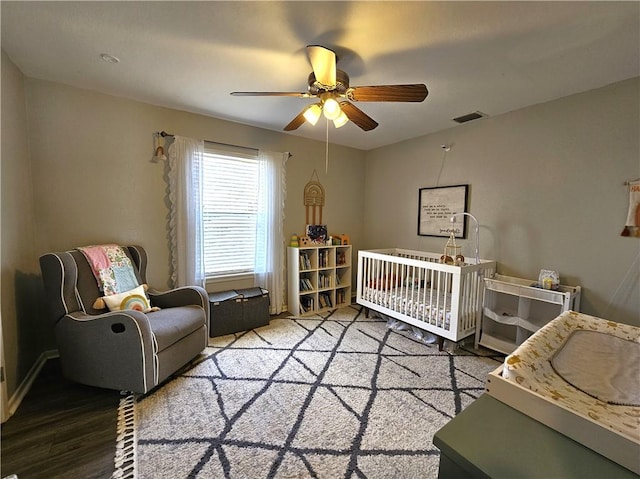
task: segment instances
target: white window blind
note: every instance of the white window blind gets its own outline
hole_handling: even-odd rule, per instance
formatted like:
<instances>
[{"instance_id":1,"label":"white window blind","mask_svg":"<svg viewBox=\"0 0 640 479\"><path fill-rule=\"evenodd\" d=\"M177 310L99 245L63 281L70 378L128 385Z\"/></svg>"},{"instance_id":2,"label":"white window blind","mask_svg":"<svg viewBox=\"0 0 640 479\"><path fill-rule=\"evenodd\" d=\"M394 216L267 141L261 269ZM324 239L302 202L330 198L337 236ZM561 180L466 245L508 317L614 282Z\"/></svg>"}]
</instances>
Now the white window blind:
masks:
<instances>
[{"instance_id":1,"label":"white window blind","mask_svg":"<svg viewBox=\"0 0 640 479\"><path fill-rule=\"evenodd\" d=\"M258 211L259 177L259 162L255 156L216 147L205 143L203 167L203 217L205 273L207 277L217 277L254 272L256 241L256 219Z\"/></svg>"}]
</instances>

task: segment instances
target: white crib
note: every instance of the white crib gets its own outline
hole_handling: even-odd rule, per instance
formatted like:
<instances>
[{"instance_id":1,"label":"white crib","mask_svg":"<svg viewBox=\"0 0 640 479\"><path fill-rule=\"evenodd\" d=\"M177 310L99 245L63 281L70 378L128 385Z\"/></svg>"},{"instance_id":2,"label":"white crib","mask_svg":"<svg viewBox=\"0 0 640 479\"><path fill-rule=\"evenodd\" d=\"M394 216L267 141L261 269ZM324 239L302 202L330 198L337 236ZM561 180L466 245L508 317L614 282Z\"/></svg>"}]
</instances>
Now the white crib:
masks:
<instances>
[{"instance_id":1,"label":"white crib","mask_svg":"<svg viewBox=\"0 0 640 479\"><path fill-rule=\"evenodd\" d=\"M461 266L446 265L439 262L440 254L392 248L377 250L359 251L358 256L357 285L357 303L391 317L451 341L457 342L474 333L482 306L483 277L490 277L495 273L496 262L481 259L477 265L474 260Z\"/></svg>"}]
</instances>

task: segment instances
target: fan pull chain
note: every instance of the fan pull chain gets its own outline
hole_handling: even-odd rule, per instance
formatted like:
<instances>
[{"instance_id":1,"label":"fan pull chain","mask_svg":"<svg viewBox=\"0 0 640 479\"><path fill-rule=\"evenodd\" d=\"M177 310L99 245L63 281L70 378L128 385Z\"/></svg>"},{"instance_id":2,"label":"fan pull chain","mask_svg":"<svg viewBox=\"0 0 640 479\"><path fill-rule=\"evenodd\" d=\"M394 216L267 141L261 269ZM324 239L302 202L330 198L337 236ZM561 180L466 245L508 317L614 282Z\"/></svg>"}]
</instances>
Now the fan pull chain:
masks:
<instances>
[{"instance_id":1,"label":"fan pull chain","mask_svg":"<svg viewBox=\"0 0 640 479\"><path fill-rule=\"evenodd\" d=\"M328 142L329 136L329 121L330 120L326 119L326 139L325 160L325 174L328 174L328 169L329 149L329 140Z\"/></svg>"}]
</instances>

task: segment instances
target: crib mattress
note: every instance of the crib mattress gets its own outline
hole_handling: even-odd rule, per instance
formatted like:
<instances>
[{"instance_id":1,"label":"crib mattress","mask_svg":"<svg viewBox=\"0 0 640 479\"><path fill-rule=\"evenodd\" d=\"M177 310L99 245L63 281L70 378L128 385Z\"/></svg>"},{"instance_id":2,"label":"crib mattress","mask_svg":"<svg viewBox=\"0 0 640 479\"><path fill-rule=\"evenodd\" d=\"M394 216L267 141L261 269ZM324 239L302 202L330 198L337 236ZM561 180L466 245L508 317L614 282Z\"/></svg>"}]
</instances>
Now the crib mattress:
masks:
<instances>
[{"instance_id":1,"label":"crib mattress","mask_svg":"<svg viewBox=\"0 0 640 479\"><path fill-rule=\"evenodd\" d=\"M445 330L450 330L451 309L451 296L449 293L437 295L424 294L425 289L413 288L393 288L389 290L365 287L363 291L363 299L408 316Z\"/></svg>"},{"instance_id":2,"label":"crib mattress","mask_svg":"<svg viewBox=\"0 0 640 479\"><path fill-rule=\"evenodd\" d=\"M489 394L635 472L640 475L640 408L636 405L621 405L603 400L567 382L563 376L574 378L565 369L568 363L564 359L558 374L553 364L559 365L558 354L574 332L596 332L629 342L640 345L640 328L614 322L571 311L562 314L539 330L507 357L502 367L490 374L486 388ZM639 378L631 371L619 371L627 376L630 393L637 389ZM624 360L614 367L624 369ZM637 366L631 362L628 367Z\"/></svg>"}]
</instances>

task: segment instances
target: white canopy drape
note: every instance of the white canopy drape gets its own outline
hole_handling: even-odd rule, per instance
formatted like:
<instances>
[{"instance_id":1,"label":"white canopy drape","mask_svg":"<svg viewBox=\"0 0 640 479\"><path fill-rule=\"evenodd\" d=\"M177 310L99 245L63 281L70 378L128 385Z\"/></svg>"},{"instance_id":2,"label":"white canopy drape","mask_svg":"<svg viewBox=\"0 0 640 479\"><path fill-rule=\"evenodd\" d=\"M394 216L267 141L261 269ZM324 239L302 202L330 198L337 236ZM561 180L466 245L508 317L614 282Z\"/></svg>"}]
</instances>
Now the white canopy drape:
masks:
<instances>
[{"instance_id":1,"label":"white canopy drape","mask_svg":"<svg viewBox=\"0 0 640 479\"><path fill-rule=\"evenodd\" d=\"M285 301L285 239L283 231L285 197L286 199L286 163L289 157L289 153L260 151L258 156L260 164L259 209L257 224L255 279L255 285L266 288L270 293L270 314L278 314L282 312Z\"/></svg>"},{"instance_id":2,"label":"white canopy drape","mask_svg":"<svg viewBox=\"0 0 640 479\"><path fill-rule=\"evenodd\" d=\"M169 216L171 262L172 271L171 278L174 288L189 285L204 286L205 277L203 255L202 198L202 165L204 150L204 141L175 136L173 142L168 149L170 218Z\"/></svg>"}]
</instances>

